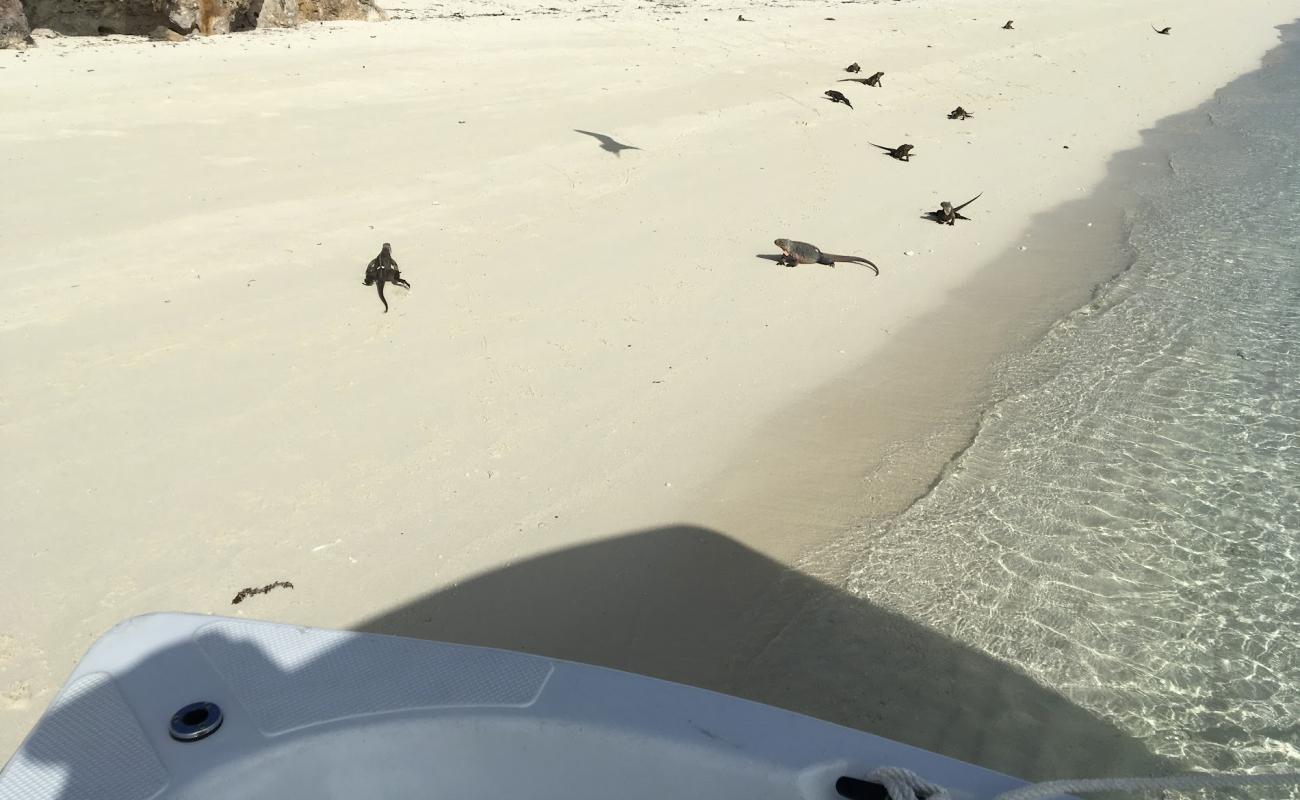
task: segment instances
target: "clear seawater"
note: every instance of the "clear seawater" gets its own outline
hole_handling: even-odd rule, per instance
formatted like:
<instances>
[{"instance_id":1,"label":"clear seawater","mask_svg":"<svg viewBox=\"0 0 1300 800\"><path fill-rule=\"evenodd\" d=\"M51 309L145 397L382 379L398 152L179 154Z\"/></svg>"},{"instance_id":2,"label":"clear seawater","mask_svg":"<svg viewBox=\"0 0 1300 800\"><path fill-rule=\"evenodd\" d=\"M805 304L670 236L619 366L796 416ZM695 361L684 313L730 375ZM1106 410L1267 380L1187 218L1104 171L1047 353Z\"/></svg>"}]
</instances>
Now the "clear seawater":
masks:
<instances>
[{"instance_id":1,"label":"clear seawater","mask_svg":"<svg viewBox=\"0 0 1300 800\"><path fill-rule=\"evenodd\" d=\"M850 591L1007 663L1186 767L1221 770L1300 770L1300 43L1279 46L1261 70L1235 81L1202 108L1166 122L1147 135L1148 162L1129 188L1131 266L1097 290L1091 303L1062 320L1031 350L1008 358L999 368L1000 399L986 411L976 435L927 494L894 520L856 532L838 557L851 563Z\"/></svg>"}]
</instances>

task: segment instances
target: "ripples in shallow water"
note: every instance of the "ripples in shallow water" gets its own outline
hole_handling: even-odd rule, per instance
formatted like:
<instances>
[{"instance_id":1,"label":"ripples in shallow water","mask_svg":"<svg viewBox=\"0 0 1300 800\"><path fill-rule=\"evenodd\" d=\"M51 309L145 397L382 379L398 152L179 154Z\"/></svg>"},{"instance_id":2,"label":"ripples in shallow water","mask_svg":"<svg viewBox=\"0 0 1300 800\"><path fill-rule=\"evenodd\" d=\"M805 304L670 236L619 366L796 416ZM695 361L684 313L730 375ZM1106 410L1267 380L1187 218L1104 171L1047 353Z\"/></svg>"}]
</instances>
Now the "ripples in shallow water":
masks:
<instances>
[{"instance_id":1,"label":"ripples in shallow water","mask_svg":"<svg viewBox=\"0 0 1300 800\"><path fill-rule=\"evenodd\" d=\"M1096 302L1059 323L1033 350L1003 365L1004 397L986 415L974 440L927 496L885 526L863 531L838 557L853 563L851 590L1008 662L1146 743L1152 751L1202 769L1300 769L1300 203L1300 48L1293 43L1263 71L1235 82L1209 106L1215 124L1154 140L1169 151L1170 175L1137 187L1131 237L1136 263L1100 292Z\"/></svg>"}]
</instances>

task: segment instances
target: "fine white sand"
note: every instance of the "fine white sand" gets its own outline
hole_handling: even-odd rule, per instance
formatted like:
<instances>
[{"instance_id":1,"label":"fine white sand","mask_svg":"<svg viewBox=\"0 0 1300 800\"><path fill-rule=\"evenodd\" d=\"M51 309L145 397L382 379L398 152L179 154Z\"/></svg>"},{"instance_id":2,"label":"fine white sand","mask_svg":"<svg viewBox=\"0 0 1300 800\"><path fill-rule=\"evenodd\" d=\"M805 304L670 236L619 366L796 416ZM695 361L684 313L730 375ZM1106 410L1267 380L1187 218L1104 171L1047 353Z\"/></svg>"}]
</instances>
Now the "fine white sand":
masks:
<instances>
[{"instance_id":1,"label":"fine white sand","mask_svg":"<svg viewBox=\"0 0 1300 800\"><path fill-rule=\"evenodd\" d=\"M676 522L707 526L785 564L842 520L842 499L811 484L737 486L735 476L756 436L830 382L888 350L892 332L950 301L991 257L1018 246L1032 214L1084 194L1102 177L1108 158L1163 116L1193 106L1260 60L1295 3L1267 0L1226 8L1208 0L971 3L967 0L781 6L594 5L553 0L499 5L505 16L446 18L485 11L478 3L394 8L391 23L316 25L166 45L137 40L44 40L26 53L0 53L0 692L0 758L13 751L91 640L125 616L182 609L347 628L477 575L548 552ZM882 276L857 266L783 268L766 259L779 235L874 259ZM386 240L414 288L389 288L387 316L361 273ZM959 330L944 352L888 379L938 382L963 360ZM941 228L919 215L984 191L965 223ZM885 73L883 89L836 82L851 61ZM279 580L296 585L231 606L237 590ZM866 142L917 146L909 164L887 158ZM821 99L828 87L849 95L856 111ZM818 461L795 441L785 454L793 464ZM580 128L637 148L610 152ZM619 619L633 653L641 621ZM962 123L945 118L958 103L977 116ZM735 631L714 613L719 640ZM689 610L692 585L674 586ZM631 657L618 665L656 671Z\"/></svg>"}]
</instances>

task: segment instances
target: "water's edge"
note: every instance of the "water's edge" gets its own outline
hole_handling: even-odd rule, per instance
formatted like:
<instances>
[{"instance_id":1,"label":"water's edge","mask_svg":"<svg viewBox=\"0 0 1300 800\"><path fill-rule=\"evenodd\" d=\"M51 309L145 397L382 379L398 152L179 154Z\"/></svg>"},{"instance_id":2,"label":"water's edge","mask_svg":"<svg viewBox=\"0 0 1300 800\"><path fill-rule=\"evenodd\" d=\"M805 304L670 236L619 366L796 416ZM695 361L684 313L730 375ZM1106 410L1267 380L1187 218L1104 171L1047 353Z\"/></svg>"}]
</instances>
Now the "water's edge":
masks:
<instances>
[{"instance_id":1,"label":"water's edge","mask_svg":"<svg viewBox=\"0 0 1300 800\"><path fill-rule=\"evenodd\" d=\"M942 307L892 332L880 353L773 415L688 508L686 518L725 532L872 609L868 626L837 611L835 600L804 599L779 613L778 640L767 641L723 690L797 710L1028 779L1167 773L1197 762L1125 718L1122 725L1087 682L1056 679L1001 648L964 636L986 623L1006 637L1020 629L1050 631L1057 619L1001 619L994 604L960 591L980 541L945 550L943 523L923 516L976 458L973 451L1007 404L1058 378L1065 360L1023 359L1064 326L1109 315L1104 311L1123 306L1129 282L1142 271L1133 232L1145 214L1138 187L1178 177L1181 147L1214 131L1219 108L1285 57L1286 45L1271 48L1255 71L1235 79L1198 107L1166 118L1143 132L1139 146L1112 155L1102 181L1084 196L1034 216L1011 249L989 262ZM1088 612L1065 608L1066 619L1088 620ZM1003 567L996 558L982 564L990 576ZM1296 26L1280 26L1284 43L1293 39ZM926 520L904 531L898 520ZM805 684L811 668L819 679Z\"/></svg>"},{"instance_id":2,"label":"water's edge","mask_svg":"<svg viewBox=\"0 0 1300 800\"><path fill-rule=\"evenodd\" d=\"M1141 147L1116 155L1097 195L1124 212L1122 253L1087 299L996 360L976 422L934 480L897 514L867 516L837 540L808 554L801 566L839 583L856 595L1007 663L1142 742L1152 753L1200 770L1300 769L1300 486L1300 233L1294 198L1300 194L1300 91L1299 23L1281 27L1282 43L1266 56L1260 69L1234 80L1199 108L1166 119L1144 133ZM1076 215L1071 204L1034 221L1049 231ZM1042 772L1028 753L1019 774Z\"/></svg>"},{"instance_id":3,"label":"water's edge","mask_svg":"<svg viewBox=\"0 0 1300 800\"><path fill-rule=\"evenodd\" d=\"M1062 326L1103 312L1123 299L1125 277L1138 264L1130 233L1140 199L1135 189L1150 176L1174 172L1171 148L1214 123L1214 111L1224 94L1259 74L1258 70L1233 80L1202 105L1163 119L1143 133L1142 145L1112 155L1102 181L1086 196L1036 214L1019 239L1029 245L1027 252L1014 247L987 263L971 281L954 292L954 300L898 331L888 352L874 357L794 404L764 426L761 449L785 454L791 441L806 443L816 437L799 419L817 415L817 430L830 432L837 447L853 452L846 457L861 465L857 479L867 500L846 517L840 533L852 537L865 525L883 524L909 509L941 484L976 440L988 416L1013 394L1023 394L1051 379L1059 366L1039 362L1030 373L1022 357ZM912 369L917 358L941 358L951 335L961 335L960 359L944 371ZM905 424L863 428L862 417L871 415L874 408L910 408ZM1278 29L1281 42L1261 57L1261 70L1283 58L1288 44L1300 39L1300 21ZM825 543L809 546L800 562L822 576L833 576L839 572L818 560ZM896 382L894 376L911 384L902 388L881 385ZM927 396L927 380L943 393ZM885 453L868 461L862 453ZM745 462L762 458L748 453Z\"/></svg>"}]
</instances>

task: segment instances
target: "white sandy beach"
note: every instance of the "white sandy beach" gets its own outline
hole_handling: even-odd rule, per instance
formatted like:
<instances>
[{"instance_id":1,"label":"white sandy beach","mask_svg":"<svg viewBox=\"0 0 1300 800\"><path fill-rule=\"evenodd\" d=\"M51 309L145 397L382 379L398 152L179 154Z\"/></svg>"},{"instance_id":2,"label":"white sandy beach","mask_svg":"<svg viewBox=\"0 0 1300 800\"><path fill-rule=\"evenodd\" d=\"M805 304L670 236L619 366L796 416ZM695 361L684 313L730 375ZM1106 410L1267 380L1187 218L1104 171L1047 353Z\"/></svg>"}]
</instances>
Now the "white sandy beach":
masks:
<instances>
[{"instance_id":1,"label":"white sandy beach","mask_svg":"<svg viewBox=\"0 0 1300 800\"><path fill-rule=\"evenodd\" d=\"M960 330L934 358L887 361L892 335L946 304L995 256L1042 245L1022 238L1033 214L1088 193L1110 158L1162 117L1193 106L1257 63L1297 8L1285 0L1059 4L1016 0L992 6L952 0L747 7L590 5L550 0L545 4L393 6L390 23L329 23L164 45L137 39L45 39L26 53L0 52L0 638L0 761L16 747L91 641L122 618L157 610L207 611L344 629L480 574L553 551L679 523L718 531L777 563L791 564L858 511L852 488L879 454L824 457L795 441L782 453L796 479L776 485L744 471L775 420L828 413L821 389L871 363L890 363L880 382L936 385L965 367ZM766 259L780 236L875 260L882 275L851 264L784 268ZM391 314L361 282L365 264L387 240L413 289L387 288ZM960 202L985 192L952 229L919 218L942 200ZM852 61L885 74L881 89L835 82ZM280 580L295 585L231 606L236 591ZM889 159L867 142L916 145L910 164ZM915 424L902 409L860 420L867 427ZM821 98L830 87L846 93L854 111ZM582 129L635 148L612 153ZM945 118L959 104L976 115L963 123ZM491 643L548 648L519 637ZM657 671L631 657L617 666Z\"/></svg>"}]
</instances>

